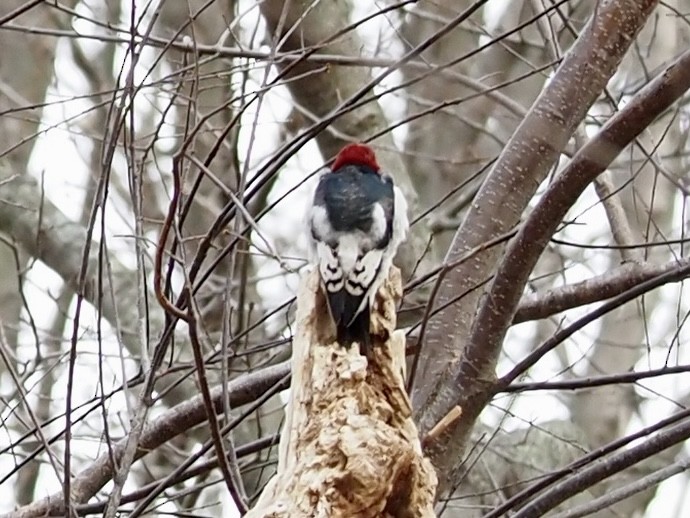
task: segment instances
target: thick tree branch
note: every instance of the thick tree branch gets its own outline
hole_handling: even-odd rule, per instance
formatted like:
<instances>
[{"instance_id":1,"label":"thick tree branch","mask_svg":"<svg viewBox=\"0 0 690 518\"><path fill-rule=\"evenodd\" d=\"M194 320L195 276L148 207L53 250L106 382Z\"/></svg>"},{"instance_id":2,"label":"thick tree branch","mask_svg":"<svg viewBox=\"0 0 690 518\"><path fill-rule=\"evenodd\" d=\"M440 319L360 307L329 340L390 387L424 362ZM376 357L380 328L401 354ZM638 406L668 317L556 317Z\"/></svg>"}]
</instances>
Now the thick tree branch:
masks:
<instances>
[{"instance_id":1,"label":"thick tree branch","mask_svg":"<svg viewBox=\"0 0 690 518\"><path fill-rule=\"evenodd\" d=\"M600 94L657 2L652 0L614 0L597 6L592 18L564 59L561 65L509 142L482 187L455 238L448 256L449 261L481 243L505 232L517 225L527 204L593 103ZM475 291L431 320L429 337L425 346L424 362L413 393L413 399L422 432L429 430L454 405L460 403L465 413L457 426L431 449L432 459L440 474L442 487L459 459L474 422L488 400L494 376L495 362L500 345L479 343L475 339L484 327L482 317L473 318L482 291ZM446 276L439 292L439 304L443 305L459 293L463 293L489 276L496 266L501 250L497 247L480 254ZM523 285L512 280L512 288L521 293ZM471 348L467 345L471 333L473 338Z\"/></svg>"},{"instance_id":2,"label":"thick tree branch","mask_svg":"<svg viewBox=\"0 0 690 518\"><path fill-rule=\"evenodd\" d=\"M512 322L512 325L532 320L542 319L573 308L605 300L618 295L643 282L669 272L678 272L677 276L668 279L668 282L677 282L686 278L681 269L690 264L690 259L683 258L660 265L645 263L627 263L614 270L578 283L569 284L540 293L526 295L521 298Z\"/></svg>"},{"instance_id":3,"label":"thick tree branch","mask_svg":"<svg viewBox=\"0 0 690 518\"><path fill-rule=\"evenodd\" d=\"M175 436L205 421L207 417L203 397L199 395L168 410L144 427L134 459L139 459ZM288 388L289 363L285 362L238 378L229 383L226 391L221 387L216 387L210 392L217 413L223 411L223 398L227 395L233 408L250 403L272 388L276 390ZM111 458L118 462L123 453L127 439L124 438L113 445L112 450L104 453L72 480L72 494L74 503L85 503L99 491L114 475ZM3 516L6 518L26 518L60 514L64 514L64 499L61 491Z\"/></svg>"},{"instance_id":4,"label":"thick tree branch","mask_svg":"<svg viewBox=\"0 0 690 518\"><path fill-rule=\"evenodd\" d=\"M687 51L632 99L623 109L610 119L597 136L588 142L576 155L568 166L549 187L506 250L505 258L499 265L487 297L480 307L464 354L454 381L459 384L477 374L478 366L495 366L505 333L510 325L524 285L544 248L568 210L587 186L617 155L628 144L690 87L690 51ZM682 268L677 268L679 272L688 273Z\"/></svg>"},{"instance_id":5,"label":"thick tree branch","mask_svg":"<svg viewBox=\"0 0 690 518\"><path fill-rule=\"evenodd\" d=\"M495 365L506 332L510 325L524 286L536 262L567 212L587 186L613 161L618 154L658 116L686 92L690 86L690 51L687 51L641 91L620 111L611 118L598 134L582 147L566 168L549 187L506 250L505 257L500 264L485 300L480 307L456 379L466 376L480 364Z\"/></svg>"},{"instance_id":6,"label":"thick tree branch","mask_svg":"<svg viewBox=\"0 0 690 518\"><path fill-rule=\"evenodd\" d=\"M599 133L579 151L568 166L549 187L506 250L506 254L497 271L487 297L481 305L456 377L456 381L466 378L476 371L477 365L495 365L506 332L512 321L524 284L546 245L568 210L584 190L610 163L618 154L658 116L690 88L690 51L687 51L632 99L622 110L612 117ZM677 271L684 271L676 265Z\"/></svg>"}]
</instances>

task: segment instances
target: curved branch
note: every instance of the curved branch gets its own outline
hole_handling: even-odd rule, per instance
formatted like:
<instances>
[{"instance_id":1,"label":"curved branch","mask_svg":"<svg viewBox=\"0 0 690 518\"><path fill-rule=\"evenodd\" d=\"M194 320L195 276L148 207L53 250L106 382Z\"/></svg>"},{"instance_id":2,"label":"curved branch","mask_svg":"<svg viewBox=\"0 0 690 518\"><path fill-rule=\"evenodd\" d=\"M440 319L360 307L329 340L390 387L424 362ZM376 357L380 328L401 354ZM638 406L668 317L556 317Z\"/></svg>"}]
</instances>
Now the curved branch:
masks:
<instances>
[{"instance_id":1,"label":"curved branch","mask_svg":"<svg viewBox=\"0 0 690 518\"><path fill-rule=\"evenodd\" d=\"M680 259L660 265L645 263L627 263L612 271L583 281L558 287L544 292L527 295L521 298L514 317L512 321L512 325L532 320L543 319L566 310L601 301L616 296L641 283L669 272L678 272L676 276L667 278L667 283L677 282L685 278L680 268L690 265L690 259Z\"/></svg>"},{"instance_id":2,"label":"curved branch","mask_svg":"<svg viewBox=\"0 0 690 518\"><path fill-rule=\"evenodd\" d=\"M678 443L690 438L690 421L687 420L673 426L668 430L660 432L654 437L646 439L643 443L617 453L602 461L591 464L565 479L561 482L537 497L512 516L516 518L528 518L536 516L542 516L565 500L602 480L662 451Z\"/></svg>"},{"instance_id":3,"label":"curved branch","mask_svg":"<svg viewBox=\"0 0 690 518\"><path fill-rule=\"evenodd\" d=\"M626 146L690 88L690 50L687 51L636 95L626 106L611 118L598 134L582 147L566 168L549 187L508 247L489 290L487 297L480 307L456 379L464 376L477 365L486 364L495 365L505 334L511 323L523 288L535 264L565 215L583 191L615 158Z\"/></svg>"},{"instance_id":4,"label":"curved branch","mask_svg":"<svg viewBox=\"0 0 690 518\"><path fill-rule=\"evenodd\" d=\"M467 250L516 226L529 202L575 130L614 73L627 50L657 4L655 0L614 0L599 5L588 23L558 69L510 140L484 183L454 240L448 255L449 260L462 255ZM499 346L467 340L484 330L484 317L474 317L482 290L476 290L432 320L425 352L426 359L414 387L413 400L422 433L428 431L457 403L464 409L463 419L439 441L431 449L432 459L440 473L443 487L460 456L475 420L488 401ZM439 295L439 303L444 304L491 274L498 262L501 252L497 247L479 255L453 271L444 280ZM511 288L519 284L513 278ZM517 290L520 294L524 281Z\"/></svg>"},{"instance_id":5,"label":"curved branch","mask_svg":"<svg viewBox=\"0 0 690 518\"><path fill-rule=\"evenodd\" d=\"M142 432L134 460L141 458L152 450L181 433L205 421L206 411L202 396L198 395L166 411L146 426ZM276 390L288 388L289 383L286 377L290 371L289 362L284 362L241 377L229 383L227 389L232 407L237 407L254 401L271 388ZM124 451L126 438L113 445L112 450L104 453L72 480L72 494L74 503L84 503L96 494L113 476L114 472L111 460L118 462ZM5 515L4 518L29 518L59 514L64 514L64 499L61 491ZM217 412L223 412L223 399L227 393L218 385L210 393Z\"/></svg>"}]
</instances>

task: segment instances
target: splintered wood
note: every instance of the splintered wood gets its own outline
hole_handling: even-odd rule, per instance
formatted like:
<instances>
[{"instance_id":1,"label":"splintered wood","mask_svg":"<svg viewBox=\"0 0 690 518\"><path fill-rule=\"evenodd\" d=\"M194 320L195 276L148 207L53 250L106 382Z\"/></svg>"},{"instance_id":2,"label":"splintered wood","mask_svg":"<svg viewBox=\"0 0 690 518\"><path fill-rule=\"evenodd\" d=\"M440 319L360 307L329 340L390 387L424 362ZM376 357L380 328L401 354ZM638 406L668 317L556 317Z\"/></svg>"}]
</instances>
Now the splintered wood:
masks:
<instances>
[{"instance_id":1,"label":"splintered wood","mask_svg":"<svg viewBox=\"0 0 690 518\"><path fill-rule=\"evenodd\" d=\"M399 271L393 268L389 277L379 291L371 319L373 357L368 360L360 355L356 346L346 350L334 342L334 331L316 272L312 272L303 280L298 297L297 332L293 342L292 385L285 425L281 435L277 473L265 488L255 508L246 517L372 517L434 517L433 504L437 480L431 463L423 457L417 430L411 418L410 404L404 388L405 341L403 332L395 332L396 304L402 294Z\"/></svg>"}]
</instances>

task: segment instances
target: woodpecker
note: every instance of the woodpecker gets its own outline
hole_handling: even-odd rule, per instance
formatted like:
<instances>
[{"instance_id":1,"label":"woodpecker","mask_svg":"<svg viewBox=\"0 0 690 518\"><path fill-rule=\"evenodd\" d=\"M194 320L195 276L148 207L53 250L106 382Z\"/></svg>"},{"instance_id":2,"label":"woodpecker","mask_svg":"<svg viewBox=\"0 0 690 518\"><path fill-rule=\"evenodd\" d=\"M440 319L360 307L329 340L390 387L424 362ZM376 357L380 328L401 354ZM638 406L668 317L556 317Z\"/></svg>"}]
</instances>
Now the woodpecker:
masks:
<instances>
[{"instance_id":1,"label":"woodpecker","mask_svg":"<svg viewBox=\"0 0 690 518\"><path fill-rule=\"evenodd\" d=\"M336 326L338 344L348 347L355 343L359 344L361 354L368 356L371 351L370 326L370 308L381 283L387 276L398 247L404 240L408 231L407 204L400 190L395 186L391 177L383 173L371 148L363 144L349 144L342 148L329 171L325 172L319 180L307 218L313 254L327 298L330 313Z\"/></svg>"}]
</instances>

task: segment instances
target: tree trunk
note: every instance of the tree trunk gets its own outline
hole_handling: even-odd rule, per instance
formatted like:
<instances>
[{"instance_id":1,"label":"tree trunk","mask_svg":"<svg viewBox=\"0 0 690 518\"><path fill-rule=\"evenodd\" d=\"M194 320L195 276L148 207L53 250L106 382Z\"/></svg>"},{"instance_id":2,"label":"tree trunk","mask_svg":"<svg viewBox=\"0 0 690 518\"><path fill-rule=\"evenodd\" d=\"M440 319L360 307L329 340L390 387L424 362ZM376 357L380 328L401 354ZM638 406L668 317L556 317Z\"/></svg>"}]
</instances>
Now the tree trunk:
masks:
<instances>
[{"instance_id":1,"label":"tree trunk","mask_svg":"<svg viewBox=\"0 0 690 518\"><path fill-rule=\"evenodd\" d=\"M293 341L292 384L287 420L280 439L278 471L246 518L287 516L372 517L434 517L433 504L437 479L431 463L422 456L417 430L411 418L411 408L404 384L405 337L403 333L395 330L395 309L402 293L399 271L393 268L388 280L379 292L372 314L373 356L367 359L360 355L355 345L348 350L333 341L334 330L315 270L304 279L298 298L297 333Z\"/></svg>"}]
</instances>

